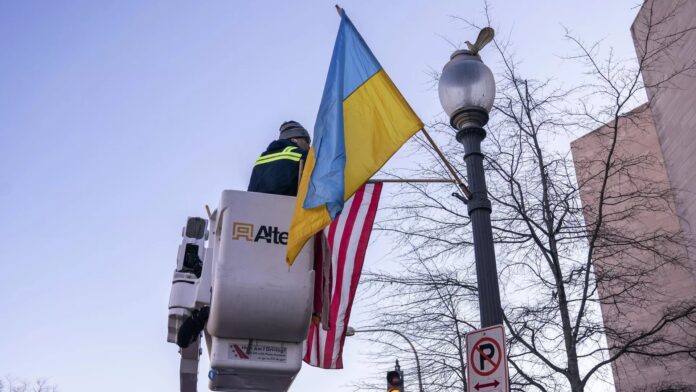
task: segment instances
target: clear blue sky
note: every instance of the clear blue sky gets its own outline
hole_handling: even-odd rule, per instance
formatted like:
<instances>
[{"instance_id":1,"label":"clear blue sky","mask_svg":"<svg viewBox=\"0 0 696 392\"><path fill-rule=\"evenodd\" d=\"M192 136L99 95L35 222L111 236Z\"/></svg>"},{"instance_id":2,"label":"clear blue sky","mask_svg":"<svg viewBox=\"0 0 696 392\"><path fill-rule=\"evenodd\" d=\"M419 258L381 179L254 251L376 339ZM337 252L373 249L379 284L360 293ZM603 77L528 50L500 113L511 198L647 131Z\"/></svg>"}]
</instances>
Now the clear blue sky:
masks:
<instances>
[{"instance_id":1,"label":"clear blue sky","mask_svg":"<svg viewBox=\"0 0 696 392\"><path fill-rule=\"evenodd\" d=\"M312 130L339 21L331 1L274 2L266 1L59 1L0 1L0 219L0 310L0 375L47 377L63 391L175 391L179 380L176 346L166 343L167 302L181 226L188 215L203 215L203 204L216 205L221 189L245 189L254 160L276 134L280 122L294 118ZM349 1L341 3L375 54L412 106L426 122L442 113L427 72L430 67L440 70L453 48L445 39L460 43L475 36L451 15L481 18L482 1ZM573 77L559 57L570 48L562 39L563 24L589 40L604 38L626 56L633 52L629 30L638 0L530 1L492 0L493 12L503 34L511 34L524 68L531 76ZM350 340L346 349L346 371L302 370L293 391L310 391L329 386L338 391L351 391L345 384L383 372L364 363L368 343ZM200 379L208 372L202 363Z\"/></svg>"}]
</instances>

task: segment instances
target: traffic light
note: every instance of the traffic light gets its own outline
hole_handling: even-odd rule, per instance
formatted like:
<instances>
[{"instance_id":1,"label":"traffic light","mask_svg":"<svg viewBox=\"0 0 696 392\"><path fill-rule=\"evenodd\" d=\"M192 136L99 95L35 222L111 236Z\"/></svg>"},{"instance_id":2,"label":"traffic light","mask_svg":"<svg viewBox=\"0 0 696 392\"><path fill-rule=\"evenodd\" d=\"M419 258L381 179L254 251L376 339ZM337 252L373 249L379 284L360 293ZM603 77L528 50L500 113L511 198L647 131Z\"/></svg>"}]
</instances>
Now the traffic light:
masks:
<instances>
[{"instance_id":1,"label":"traffic light","mask_svg":"<svg viewBox=\"0 0 696 392\"><path fill-rule=\"evenodd\" d=\"M404 392L403 372L400 369L398 360L396 360L395 370L389 371L387 373L387 392Z\"/></svg>"}]
</instances>

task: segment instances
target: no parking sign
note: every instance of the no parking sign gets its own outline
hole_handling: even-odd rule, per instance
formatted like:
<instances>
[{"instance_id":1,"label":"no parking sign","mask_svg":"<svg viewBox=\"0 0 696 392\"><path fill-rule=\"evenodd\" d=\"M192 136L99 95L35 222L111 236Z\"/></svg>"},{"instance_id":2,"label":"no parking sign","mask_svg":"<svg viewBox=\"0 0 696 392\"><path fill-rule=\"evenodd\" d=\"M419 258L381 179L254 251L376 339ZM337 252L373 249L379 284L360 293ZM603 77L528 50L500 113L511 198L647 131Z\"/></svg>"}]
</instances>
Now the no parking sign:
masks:
<instances>
[{"instance_id":1,"label":"no parking sign","mask_svg":"<svg viewBox=\"0 0 696 392\"><path fill-rule=\"evenodd\" d=\"M468 386L468 391L487 392L509 392L508 372L504 334L504 330L502 325L494 326L474 331L466 335Z\"/></svg>"}]
</instances>

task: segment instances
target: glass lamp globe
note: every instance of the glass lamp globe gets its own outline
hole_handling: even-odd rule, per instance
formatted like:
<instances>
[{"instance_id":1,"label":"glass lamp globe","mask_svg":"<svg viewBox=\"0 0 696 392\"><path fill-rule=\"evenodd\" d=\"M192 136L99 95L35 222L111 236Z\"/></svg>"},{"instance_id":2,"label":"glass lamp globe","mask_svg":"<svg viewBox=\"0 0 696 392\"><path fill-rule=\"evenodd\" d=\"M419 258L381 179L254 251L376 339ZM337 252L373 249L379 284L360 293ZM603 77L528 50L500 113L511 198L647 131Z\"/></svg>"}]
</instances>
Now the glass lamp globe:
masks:
<instances>
[{"instance_id":1,"label":"glass lamp globe","mask_svg":"<svg viewBox=\"0 0 696 392\"><path fill-rule=\"evenodd\" d=\"M439 97L442 107L450 118L460 109L469 108L479 108L488 113L492 108L495 96L495 81L492 71L482 62L480 57L467 50L460 50L453 53L449 61L444 67L438 85Z\"/></svg>"}]
</instances>

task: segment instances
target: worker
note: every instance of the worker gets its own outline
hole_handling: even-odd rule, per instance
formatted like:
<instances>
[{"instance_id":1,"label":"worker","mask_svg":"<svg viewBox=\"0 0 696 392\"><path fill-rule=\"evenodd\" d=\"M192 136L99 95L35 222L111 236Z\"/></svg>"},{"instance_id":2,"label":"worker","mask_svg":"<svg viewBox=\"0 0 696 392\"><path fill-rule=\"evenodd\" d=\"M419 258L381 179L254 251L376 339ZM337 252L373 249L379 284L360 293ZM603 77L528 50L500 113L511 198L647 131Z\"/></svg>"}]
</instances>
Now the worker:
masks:
<instances>
[{"instance_id":1,"label":"worker","mask_svg":"<svg viewBox=\"0 0 696 392\"><path fill-rule=\"evenodd\" d=\"M291 196L296 196L301 166L306 159L311 140L308 132L301 124L295 121L287 121L280 126L278 139L272 142L256 161L249 183L248 191Z\"/></svg>"},{"instance_id":2,"label":"worker","mask_svg":"<svg viewBox=\"0 0 696 392\"><path fill-rule=\"evenodd\" d=\"M298 185L301 165L306 159L311 140L308 132L301 124L295 121L287 121L282 124L279 130L280 134L278 140L273 141L257 160L251 175L248 191L292 196L296 196ZM209 314L209 307L205 306L199 310L194 310L190 316L184 320L179 329L176 343L184 349L197 340L207 321Z\"/></svg>"}]
</instances>

